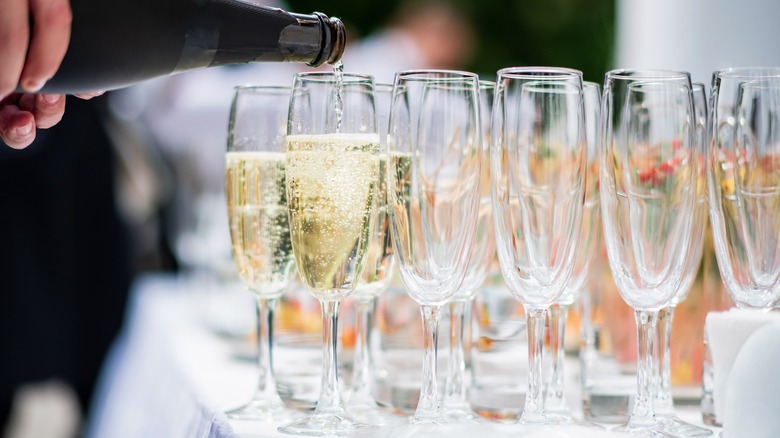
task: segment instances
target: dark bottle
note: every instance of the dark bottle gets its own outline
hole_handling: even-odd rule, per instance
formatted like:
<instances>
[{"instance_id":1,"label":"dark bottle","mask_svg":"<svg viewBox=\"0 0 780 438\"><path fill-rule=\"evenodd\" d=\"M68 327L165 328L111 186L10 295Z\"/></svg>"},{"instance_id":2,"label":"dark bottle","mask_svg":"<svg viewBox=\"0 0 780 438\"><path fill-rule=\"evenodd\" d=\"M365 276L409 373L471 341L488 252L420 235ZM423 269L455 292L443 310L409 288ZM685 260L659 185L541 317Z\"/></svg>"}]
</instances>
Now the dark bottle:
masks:
<instances>
[{"instance_id":1,"label":"dark bottle","mask_svg":"<svg viewBox=\"0 0 780 438\"><path fill-rule=\"evenodd\" d=\"M343 53L346 40L345 28L340 20L317 13L310 15L294 14L281 10L235 0L71 0L73 15L71 38L65 58L55 76L46 83L42 91L50 93L74 93L116 89L155 77L206 67L253 62L300 62L315 66L338 61Z\"/></svg>"}]
</instances>

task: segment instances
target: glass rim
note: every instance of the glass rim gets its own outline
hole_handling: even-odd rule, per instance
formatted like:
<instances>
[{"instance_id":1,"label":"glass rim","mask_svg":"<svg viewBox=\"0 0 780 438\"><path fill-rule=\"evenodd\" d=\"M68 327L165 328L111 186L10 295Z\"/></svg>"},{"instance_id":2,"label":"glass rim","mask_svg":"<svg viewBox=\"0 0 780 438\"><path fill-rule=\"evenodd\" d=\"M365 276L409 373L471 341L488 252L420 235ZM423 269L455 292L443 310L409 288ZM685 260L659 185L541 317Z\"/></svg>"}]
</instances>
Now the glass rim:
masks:
<instances>
[{"instance_id":1,"label":"glass rim","mask_svg":"<svg viewBox=\"0 0 780 438\"><path fill-rule=\"evenodd\" d=\"M292 89L292 87L288 85L270 84L267 85L263 84L243 84L232 87L236 93L243 91L260 92L258 91L279 92L281 95L284 91L289 93Z\"/></svg>"},{"instance_id":2,"label":"glass rim","mask_svg":"<svg viewBox=\"0 0 780 438\"><path fill-rule=\"evenodd\" d=\"M780 67L774 66L762 66L760 67L732 67L716 70L713 73L713 78L755 78L757 79L763 77L780 77Z\"/></svg>"},{"instance_id":3,"label":"glass rim","mask_svg":"<svg viewBox=\"0 0 780 438\"><path fill-rule=\"evenodd\" d=\"M294 77L294 82L300 82L298 81L316 83L335 84L337 81L337 76L335 72L313 71L297 72ZM341 82L344 84L375 84L375 79L373 75L363 73L349 72L343 72L341 75Z\"/></svg>"},{"instance_id":4,"label":"glass rim","mask_svg":"<svg viewBox=\"0 0 780 438\"><path fill-rule=\"evenodd\" d=\"M608 71L605 76L607 79L628 80L664 81L685 80L690 81L690 72L680 70L658 69L646 69L642 68L638 69L630 68L622 68Z\"/></svg>"},{"instance_id":5,"label":"glass rim","mask_svg":"<svg viewBox=\"0 0 780 438\"><path fill-rule=\"evenodd\" d=\"M549 81L541 80L531 80L531 81L523 83L522 91L528 91L543 92L553 94L581 94L581 89L572 83L566 82Z\"/></svg>"},{"instance_id":6,"label":"glass rim","mask_svg":"<svg viewBox=\"0 0 780 438\"><path fill-rule=\"evenodd\" d=\"M505 79L538 79L540 76L546 78L543 80L552 80L567 79L573 77L577 77L582 78L583 73L579 70L566 67L542 66L514 66L500 69L497 73L498 80ZM545 73L541 76L539 73Z\"/></svg>"},{"instance_id":7,"label":"glass rim","mask_svg":"<svg viewBox=\"0 0 780 438\"><path fill-rule=\"evenodd\" d=\"M759 77L739 83L739 89L743 90L746 88L752 88L760 90L771 90L780 89L780 77Z\"/></svg>"},{"instance_id":8,"label":"glass rim","mask_svg":"<svg viewBox=\"0 0 780 438\"><path fill-rule=\"evenodd\" d=\"M594 81L583 81L583 89L585 89L587 87L594 88L598 91L602 90L601 89L601 84L598 83Z\"/></svg>"},{"instance_id":9,"label":"glass rim","mask_svg":"<svg viewBox=\"0 0 780 438\"><path fill-rule=\"evenodd\" d=\"M471 72L459 70L433 69L415 69L411 70L405 70L397 72L395 75L394 84L401 80L408 81L431 81L431 80L452 82L459 81L475 81L479 82L479 78L477 74Z\"/></svg>"},{"instance_id":10,"label":"glass rim","mask_svg":"<svg viewBox=\"0 0 780 438\"><path fill-rule=\"evenodd\" d=\"M634 90L639 93L651 92L644 89L654 91L659 89L666 93L689 93L693 90L693 86L689 87L683 84L679 84L678 81L660 80L639 80L627 84L628 90L630 92ZM674 87L676 88L669 88Z\"/></svg>"},{"instance_id":11,"label":"glass rim","mask_svg":"<svg viewBox=\"0 0 780 438\"><path fill-rule=\"evenodd\" d=\"M496 82L495 81L485 80L479 80L478 85L480 90L485 89L489 89L493 88L493 90L496 86Z\"/></svg>"}]
</instances>

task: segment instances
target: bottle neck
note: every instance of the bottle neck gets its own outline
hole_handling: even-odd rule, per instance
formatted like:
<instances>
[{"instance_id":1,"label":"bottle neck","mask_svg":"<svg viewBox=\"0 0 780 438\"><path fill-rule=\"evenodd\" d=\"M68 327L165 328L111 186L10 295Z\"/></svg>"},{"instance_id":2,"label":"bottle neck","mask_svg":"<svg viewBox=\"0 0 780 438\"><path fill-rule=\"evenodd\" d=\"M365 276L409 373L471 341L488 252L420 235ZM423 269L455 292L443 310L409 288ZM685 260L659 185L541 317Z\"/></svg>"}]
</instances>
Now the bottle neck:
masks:
<instances>
[{"instance_id":1,"label":"bottle neck","mask_svg":"<svg viewBox=\"0 0 780 438\"><path fill-rule=\"evenodd\" d=\"M341 20L335 17L331 18L319 12L314 12L313 14L304 16L296 14L292 14L301 23L310 21L312 17L316 17L318 22L314 23L320 28L320 33L322 42L318 56L312 61L308 62L308 66L317 67L324 63L334 64L342 58L346 44L346 30L344 25Z\"/></svg>"},{"instance_id":2,"label":"bottle neck","mask_svg":"<svg viewBox=\"0 0 780 438\"><path fill-rule=\"evenodd\" d=\"M234 0L206 0L198 10L195 19L191 21L191 31L187 33L185 48L176 71L189 70L196 67L214 66L252 62L300 62L315 67L327 62L334 63L340 59L343 54L346 36L345 28L340 20L318 13L309 15L289 13L280 9L265 7Z\"/></svg>"}]
</instances>

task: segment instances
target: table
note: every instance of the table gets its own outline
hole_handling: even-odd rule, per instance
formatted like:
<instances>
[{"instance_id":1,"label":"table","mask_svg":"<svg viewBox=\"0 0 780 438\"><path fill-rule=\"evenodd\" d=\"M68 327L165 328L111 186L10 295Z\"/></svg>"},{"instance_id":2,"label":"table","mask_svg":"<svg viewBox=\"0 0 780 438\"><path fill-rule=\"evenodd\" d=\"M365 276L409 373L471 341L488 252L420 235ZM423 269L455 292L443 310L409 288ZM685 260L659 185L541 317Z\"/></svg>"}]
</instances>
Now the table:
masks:
<instances>
[{"instance_id":1,"label":"table","mask_svg":"<svg viewBox=\"0 0 780 438\"><path fill-rule=\"evenodd\" d=\"M171 275L150 275L139 278L134 284L124 327L104 366L96 395L96 407L90 415L86 436L95 438L154 437L175 438L290 437L277 433L274 425L250 422L229 421L224 412L249 400L256 382L256 367L248 360L236 360L234 347L205 323L202 310L204 305L213 306L196 288L197 283ZM354 436L405 436L446 437L459 436L517 436L521 425L488 423L471 426L438 426L428 427L406 426L394 429L370 429ZM523 437L615 437L621 434L599 430L554 428L528 428ZM682 407L680 414L686 421L702 424L696 407ZM247 293L247 311L236 317L240 320L252 317L252 297Z\"/></svg>"}]
</instances>

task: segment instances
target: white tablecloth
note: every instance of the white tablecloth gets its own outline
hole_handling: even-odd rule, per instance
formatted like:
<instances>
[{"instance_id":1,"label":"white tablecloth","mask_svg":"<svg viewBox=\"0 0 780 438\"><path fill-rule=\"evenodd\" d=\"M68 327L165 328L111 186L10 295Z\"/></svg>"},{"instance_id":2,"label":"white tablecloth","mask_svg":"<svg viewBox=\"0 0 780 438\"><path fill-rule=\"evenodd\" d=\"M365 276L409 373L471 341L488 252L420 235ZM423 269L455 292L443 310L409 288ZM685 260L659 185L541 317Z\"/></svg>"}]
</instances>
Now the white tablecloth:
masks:
<instances>
[{"instance_id":1,"label":"white tablecloth","mask_svg":"<svg viewBox=\"0 0 780 438\"><path fill-rule=\"evenodd\" d=\"M123 333L115 344L103 371L96 399L96 407L90 416L87 434L90 438L126 438L271 437L288 436L276 433L276 426L262 423L229 421L223 411L242 405L252 396L257 376L256 367L248 360L235 360L235 347L217 335L203 322L203 296L192 290L192 284L172 276L158 275L139 278L134 286ZM431 429L407 426L399 430L370 429L358 436L473 436L518 436L521 426L491 423L475 426L437 426ZM620 436L611 432L582 429L543 428L526 430L522 436L581 437ZM700 415L694 406L681 409L681 415L685 420L700 424ZM252 315L252 300L248 297L248 311L241 316Z\"/></svg>"},{"instance_id":2,"label":"white tablecloth","mask_svg":"<svg viewBox=\"0 0 780 438\"><path fill-rule=\"evenodd\" d=\"M248 384L251 392L253 367L231 361L225 346L202 325L197 323L198 304L193 298L197 295L182 287L183 283L175 277L165 276L143 277L134 285L123 331L116 343L105 365L96 399L96 409L91 413L87 436L98 438L109 437L236 437L222 410L223 406L233 394L232 388L240 388Z\"/></svg>"}]
</instances>

